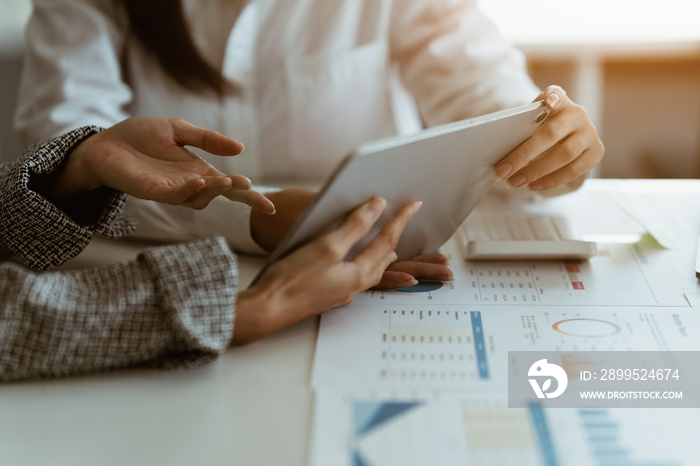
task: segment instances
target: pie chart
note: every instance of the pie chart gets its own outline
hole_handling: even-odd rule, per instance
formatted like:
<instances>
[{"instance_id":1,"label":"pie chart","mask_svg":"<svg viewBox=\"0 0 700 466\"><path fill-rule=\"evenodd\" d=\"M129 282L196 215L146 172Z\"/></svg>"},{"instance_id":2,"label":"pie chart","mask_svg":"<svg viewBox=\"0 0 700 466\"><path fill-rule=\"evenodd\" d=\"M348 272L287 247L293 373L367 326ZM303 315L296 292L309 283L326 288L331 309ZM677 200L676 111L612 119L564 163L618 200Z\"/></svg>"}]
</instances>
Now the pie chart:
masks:
<instances>
[{"instance_id":1,"label":"pie chart","mask_svg":"<svg viewBox=\"0 0 700 466\"><path fill-rule=\"evenodd\" d=\"M430 292L438 290L443 286L443 282L433 281L419 281L419 283L410 287L400 288L396 291L414 293L419 293Z\"/></svg>"},{"instance_id":2,"label":"pie chart","mask_svg":"<svg viewBox=\"0 0 700 466\"><path fill-rule=\"evenodd\" d=\"M602 338L612 336L620 332L622 328L614 323L605 320L586 318L573 318L559 321L553 324L552 328L559 333L570 336L584 338Z\"/></svg>"}]
</instances>

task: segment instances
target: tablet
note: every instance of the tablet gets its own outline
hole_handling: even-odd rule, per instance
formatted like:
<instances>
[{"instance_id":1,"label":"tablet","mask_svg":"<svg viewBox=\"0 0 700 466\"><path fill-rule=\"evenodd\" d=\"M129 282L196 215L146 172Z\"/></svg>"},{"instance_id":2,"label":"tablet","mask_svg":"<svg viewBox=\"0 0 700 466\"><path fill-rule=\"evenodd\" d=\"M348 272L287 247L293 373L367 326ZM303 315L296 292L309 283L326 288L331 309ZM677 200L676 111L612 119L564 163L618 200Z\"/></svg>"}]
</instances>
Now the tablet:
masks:
<instances>
[{"instance_id":1,"label":"tablet","mask_svg":"<svg viewBox=\"0 0 700 466\"><path fill-rule=\"evenodd\" d=\"M531 136L548 114L548 109L541 101L474 118L435 127L411 135L393 137L363 144L346 156L317 195L273 252L253 283L259 278L270 265L306 243L336 227L356 207L376 196L387 200L386 209L369 233L357 243L348 256L348 260L362 251L372 238L409 202L422 201L423 205L404 230L396 249L400 261L440 247L450 238L493 184L491 172L497 162Z\"/></svg>"}]
</instances>

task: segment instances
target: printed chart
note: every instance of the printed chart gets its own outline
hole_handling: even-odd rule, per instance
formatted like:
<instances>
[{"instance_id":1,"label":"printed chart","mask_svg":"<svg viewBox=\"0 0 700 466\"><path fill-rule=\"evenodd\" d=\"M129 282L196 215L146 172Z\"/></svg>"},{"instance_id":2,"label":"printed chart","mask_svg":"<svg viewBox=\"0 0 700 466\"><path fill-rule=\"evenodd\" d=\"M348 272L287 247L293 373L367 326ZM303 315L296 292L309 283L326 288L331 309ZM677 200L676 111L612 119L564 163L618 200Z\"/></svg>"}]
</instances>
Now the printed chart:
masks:
<instances>
[{"instance_id":1,"label":"printed chart","mask_svg":"<svg viewBox=\"0 0 700 466\"><path fill-rule=\"evenodd\" d=\"M489 368L483 323L480 311L438 310L427 310L383 309L381 313L381 336L382 342L380 378L384 380L460 380L489 379Z\"/></svg>"},{"instance_id":2,"label":"printed chart","mask_svg":"<svg viewBox=\"0 0 700 466\"><path fill-rule=\"evenodd\" d=\"M543 464L547 466L572 465L645 466L652 465L682 466L697 464L697 453L693 447L696 443L693 433L700 427L700 409L542 409L535 404L529 410L540 419L550 427L543 433L538 432L541 445L552 445L550 452Z\"/></svg>"},{"instance_id":3,"label":"printed chart","mask_svg":"<svg viewBox=\"0 0 700 466\"><path fill-rule=\"evenodd\" d=\"M507 380L508 351L695 351L700 350L700 321L690 307L640 307L636 308L576 306L556 307L524 306L361 306L353 304L322 316L312 376L312 385L317 388L393 388L442 389L490 387L503 388Z\"/></svg>"},{"instance_id":4,"label":"printed chart","mask_svg":"<svg viewBox=\"0 0 700 466\"><path fill-rule=\"evenodd\" d=\"M491 365L494 349L492 337L483 320L483 313L477 310L469 311L463 306L436 306L428 308L359 306L353 304L338 312L333 312L323 317L312 371L312 385L316 387L397 387L412 386L425 388L432 387L457 387L490 381L493 376Z\"/></svg>"},{"instance_id":5,"label":"printed chart","mask_svg":"<svg viewBox=\"0 0 700 466\"><path fill-rule=\"evenodd\" d=\"M520 322L520 337L511 344L511 350L534 351L652 351L692 351L697 349L700 345L692 335L700 336L699 322L692 308L669 308L643 307L626 309L619 307L563 307L556 309L529 307L524 307L518 317ZM498 320L495 312L484 312L484 318L488 325L491 321Z\"/></svg>"},{"instance_id":6,"label":"printed chart","mask_svg":"<svg viewBox=\"0 0 700 466\"><path fill-rule=\"evenodd\" d=\"M609 337L617 334L621 332L621 328L618 324L604 320L587 318L571 318L561 320L552 324L552 329L564 335L588 339L597 339Z\"/></svg>"},{"instance_id":7,"label":"printed chart","mask_svg":"<svg viewBox=\"0 0 700 466\"><path fill-rule=\"evenodd\" d=\"M700 427L700 409L543 409L537 402L524 409L509 409L500 395L471 393L467 395L452 394L430 395L426 394L348 393L320 391L317 398L313 431L314 439L310 464L317 466L328 464L354 466L403 466L437 464L446 466L512 464L527 466L689 466L697 463L697 456L692 447L696 442L694 435Z\"/></svg>"},{"instance_id":8,"label":"printed chart","mask_svg":"<svg viewBox=\"0 0 700 466\"><path fill-rule=\"evenodd\" d=\"M590 466L688 466L698 464L697 433L700 429L700 409L652 409L574 408L544 409L539 401L508 409L508 351L559 352L563 371L574 374L594 361L593 351L700 351L700 320L684 295L676 251L662 249L607 196L597 196L591 207L576 213L586 234L603 235L609 242L634 232L636 244L598 242L598 255L586 261L464 261L454 238L440 249L450 260L454 282L420 282L417 286L394 291L369 291L356 296L351 304L322 315L310 381L316 393L310 457L310 465L369 466L457 465ZM571 210L571 198L559 206L565 213Z\"/></svg>"},{"instance_id":9,"label":"printed chart","mask_svg":"<svg viewBox=\"0 0 700 466\"><path fill-rule=\"evenodd\" d=\"M550 306L576 305L679 306L688 306L687 302L677 285L679 278L670 252L643 248L640 244L599 244L598 255L588 261L477 261L469 262L462 260L452 239L442 250L449 258L456 281L450 283L422 282L413 289L404 289L400 291L369 291L357 296L354 301L358 303L419 304L488 304L511 305L534 304Z\"/></svg>"},{"instance_id":10,"label":"printed chart","mask_svg":"<svg viewBox=\"0 0 700 466\"><path fill-rule=\"evenodd\" d=\"M446 416L441 407L424 398L408 397L391 399L350 395L342 395L321 391L317 395L313 431L314 447L310 453L310 464L316 466L332 464L342 466L373 466L386 465L407 466L433 464L447 465L464 464L463 431L458 416Z\"/></svg>"}]
</instances>

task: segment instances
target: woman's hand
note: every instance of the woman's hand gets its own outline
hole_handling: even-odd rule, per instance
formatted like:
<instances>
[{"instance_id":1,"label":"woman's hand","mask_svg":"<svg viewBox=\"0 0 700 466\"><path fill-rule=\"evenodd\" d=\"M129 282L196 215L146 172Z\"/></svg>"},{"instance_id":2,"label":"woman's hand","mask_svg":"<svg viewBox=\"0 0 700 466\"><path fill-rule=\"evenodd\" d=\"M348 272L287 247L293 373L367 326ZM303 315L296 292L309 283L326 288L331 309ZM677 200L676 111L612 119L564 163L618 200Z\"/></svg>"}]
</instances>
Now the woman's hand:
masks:
<instances>
[{"instance_id":1,"label":"woman's hand","mask_svg":"<svg viewBox=\"0 0 700 466\"><path fill-rule=\"evenodd\" d=\"M66 164L59 174L49 194L56 201L64 200L76 194L93 190L104 185L139 198L199 209L205 208L214 197L222 195L232 200L242 202L266 213L274 213L274 205L263 195L251 189L251 182L246 177L238 175L225 175L184 147L197 147L213 154L224 156L233 156L242 152L243 147L241 143L213 131L205 130L180 119L150 118L130 118L88 138L76 147L70 155Z\"/></svg>"},{"instance_id":2,"label":"woman's hand","mask_svg":"<svg viewBox=\"0 0 700 466\"><path fill-rule=\"evenodd\" d=\"M394 251L403 229L420 207L420 202L409 203L382 230L358 256L348 262L344 260L353 245L368 233L387 205L383 199L374 198L353 211L337 229L311 242L272 266L254 286L238 294L234 331L232 344L250 343L308 318L349 303L356 294L379 284L385 270L397 257Z\"/></svg>"},{"instance_id":3,"label":"woman's hand","mask_svg":"<svg viewBox=\"0 0 700 466\"><path fill-rule=\"evenodd\" d=\"M258 244L269 252L273 251L317 193L313 190L294 188L266 194L276 207L278 211L273 215L265 215L255 211L251 212L250 222L252 237ZM382 289L392 289L412 286L418 283L418 279L448 281L453 280L453 275L448 265L448 258L440 253L421 254L413 258L391 264L376 287Z\"/></svg>"},{"instance_id":4,"label":"woman's hand","mask_svg":"<svg viewBox=\"0 0 700 466\"><path fill-rule=\"evenodd\" d=\"M543 191L565 185L571 190L577 189L583 182L591 169L603 159L604 147L593 124L588 117L584 109L570 100L560 86L550 86L534 100L544 100L551 113L532 136L509 154L495 166L492 176L497 181L506 180L510 187L526 187L531 191Z\"/></svg>"}]
</instances>

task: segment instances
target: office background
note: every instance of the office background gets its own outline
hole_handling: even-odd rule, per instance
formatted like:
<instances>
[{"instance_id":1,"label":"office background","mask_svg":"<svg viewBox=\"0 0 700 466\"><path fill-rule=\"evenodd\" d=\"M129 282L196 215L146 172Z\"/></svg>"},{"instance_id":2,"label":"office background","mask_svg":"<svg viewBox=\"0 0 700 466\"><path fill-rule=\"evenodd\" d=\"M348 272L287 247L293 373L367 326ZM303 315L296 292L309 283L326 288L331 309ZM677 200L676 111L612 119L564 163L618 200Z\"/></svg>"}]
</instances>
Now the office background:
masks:
<instances>
[{"instance_id":1,"label":"office background","mask_svg":"<svg viewBox=\"0 0 700 466\"><path fill-rule=\"evenodd\" d=\"M547 0L480 0L483 8L515 44L525 52L534 82L543 87L552 83L562 84L574 100L584 105L599 129L606 148L606 155L597 176L615 178L700 178L700 27L697 21L700 16L700 4L693 0L668 0L662 3L645 0L591 0L587 2ZM20 76L24 25L31 11L30 0L0 0L0 161L11 160L22 150L12 128L12 118Z\"/></svg>"}]
</instances>

